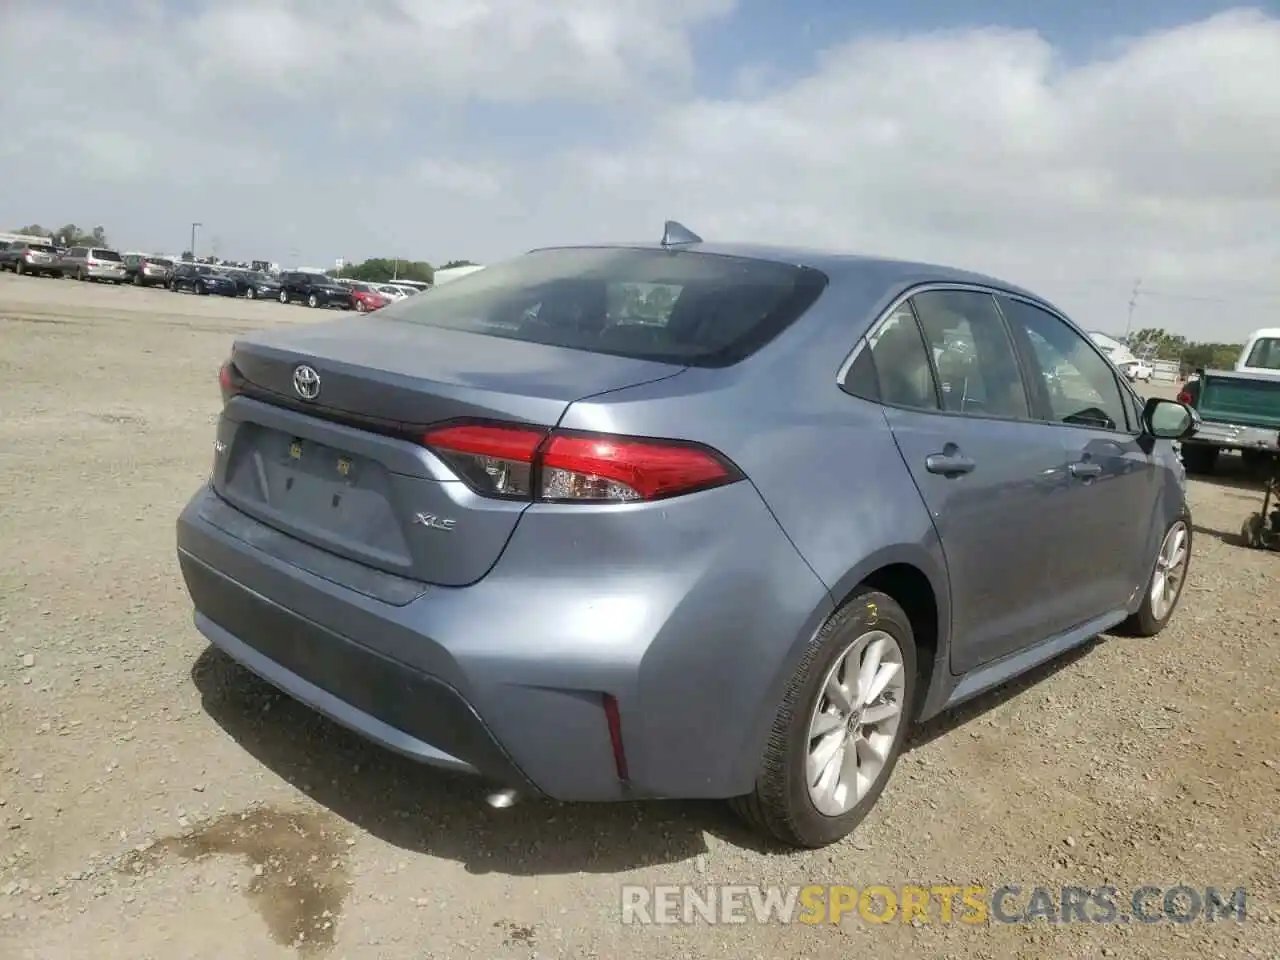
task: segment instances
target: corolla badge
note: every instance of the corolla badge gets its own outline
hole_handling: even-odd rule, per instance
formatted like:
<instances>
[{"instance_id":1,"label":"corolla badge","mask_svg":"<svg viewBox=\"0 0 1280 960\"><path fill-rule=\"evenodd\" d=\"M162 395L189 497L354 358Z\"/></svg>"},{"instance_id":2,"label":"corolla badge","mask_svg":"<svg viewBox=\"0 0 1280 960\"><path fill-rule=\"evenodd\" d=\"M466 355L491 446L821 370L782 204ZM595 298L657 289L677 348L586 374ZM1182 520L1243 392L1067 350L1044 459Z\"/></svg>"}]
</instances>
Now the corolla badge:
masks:
<instances>
[{"instance_id":1,"label":"corolla badge","mask_svg":"<svg viewBox=\"0 0 1280 960\"><path fill-rule=\"evenodd\" d=\"M456 520L451 518L444 518L431 513L419 512L414 515L412 523L416 525L421 525L430 529L445 531L452 531L456 525Z\"/></svg>"},{"instance_id":2,"label":"corolla badge","mask_svg":"<svg viewBox=\"0 0 1280 960\"><path fill-rule=\"evenodd\" d=\"M313 400L317 398L320 392L320 377L316 370L309 365L303 364L296 367L293 374L293 385L296 392L302 399Z\"/></svg>"}]
</instances>

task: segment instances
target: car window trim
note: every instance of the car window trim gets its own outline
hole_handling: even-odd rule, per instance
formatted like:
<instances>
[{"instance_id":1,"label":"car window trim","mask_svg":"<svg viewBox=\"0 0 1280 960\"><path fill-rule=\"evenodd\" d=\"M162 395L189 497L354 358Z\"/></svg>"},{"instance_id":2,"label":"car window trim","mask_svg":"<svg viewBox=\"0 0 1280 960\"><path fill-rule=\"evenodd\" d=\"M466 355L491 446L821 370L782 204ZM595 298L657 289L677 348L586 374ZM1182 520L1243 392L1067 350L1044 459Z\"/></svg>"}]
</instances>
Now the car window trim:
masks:
<instances>
[{"instance_id":1,"label":"car window trim","mask_svg":"<svg viewBox=\"0 0 1280 960\"><path fill-rule=\"evenodd\" d=\"M934 381L939 409L927 409L888 403L882 400L873 401L883 406L921 414L980 421L1039 424L1044 422L1037 418L1026 381L1028 373L1023 364L1008 321L999 307L998 296L1007 294L1002 288L958 281L928 281L912 285L897 294L876 317L839 367L836 378L836 385L851 396L858 396L844 389L845 382L853 365L861 351L868 348L869 340L892 316L902 303L921 293L939 291L951 291L979 293L990 297L1009 341L1024 389L1028 412L1022 416L999 416L988 414L982 415L942 409L940 381L932 351L924 335L914 303L908 304L925 347L926 355ZM1035 300L1024 296L1018 298L1035 305L1039 305Z\"/></svg>"},{"instance_id":2,"label":"car window trim","mask_svg":"<svg viewBox=\"0 0 1280 960\"><path fill-rule=\"evenodd\" d=\"M1048 314L1066 325L1069 330L1077 335L1108 369L1115 384L1121 395L1121 405L1125 418L1124 427L1112 429L1103 426L1068 423L1055 418L1048 397L1043 371L1025 330L1019 325L1014 325L1011 318L1005 318L1011 332L1015 332L1015 340L1025 340L1026 361L1037 373L1037 397L1044 405L1038 414L1044 418L1041 422L1057 427L1117 434L1129 437L1135 437L1141 434L1141 426L1130 422L1130 410L1123 394L1129 389L1117 367L1097 346L1094 341L1065 315L1030 297L1009 293L1002 293L995 296L997 308L1004 317L1004 312L1000 305L1000 296L1016 300Z\"/></svg>"}]
</instances>

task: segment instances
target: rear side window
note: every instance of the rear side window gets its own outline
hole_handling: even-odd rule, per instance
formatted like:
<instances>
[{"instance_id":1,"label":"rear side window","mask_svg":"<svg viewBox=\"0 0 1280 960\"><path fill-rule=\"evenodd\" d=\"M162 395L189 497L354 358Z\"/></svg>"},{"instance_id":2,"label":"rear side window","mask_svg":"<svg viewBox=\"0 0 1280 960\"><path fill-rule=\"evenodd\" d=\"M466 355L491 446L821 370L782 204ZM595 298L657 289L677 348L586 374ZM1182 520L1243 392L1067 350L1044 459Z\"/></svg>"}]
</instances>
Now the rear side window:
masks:
<instances>
[{"instance_id":1,"label":"rear side window","mask_svg":"<svg viewBox=\"0 0 1280 960\"><path fill-rule=\"evenodd\" d=\"M436 288L429 297L407 297L377 312L378 320L413 323L592 352L691 366L726 366L740 361L767 343L804 313L825 289L827 277L816 270L778 262L683 251L604 248L575 248L537 251L485 269Z\"/></svg>"},{"instance_id":2,"label":"rear side window","mask_svg":"<svg viewBox=\"0 0 1280 960\"><path fill-rule=\"evenodd\" d=\"M1263 369L1280 370L1280 338L1259 338L1254 344L1246 361L1246 366Z\"/></svg>"},{"instance_id":3,"label":"rear side window","mask_svg":"<svg viewBox=\"0 0 1280 960\"><path fill-rule=\"evenodd\" d=\"M911 299L935 364L944 410L978 417L1029 418L1030 412L1018 362L1003 319L989 294L958 290L934 290L916 294Z\"/></svg>"}]
</instances>

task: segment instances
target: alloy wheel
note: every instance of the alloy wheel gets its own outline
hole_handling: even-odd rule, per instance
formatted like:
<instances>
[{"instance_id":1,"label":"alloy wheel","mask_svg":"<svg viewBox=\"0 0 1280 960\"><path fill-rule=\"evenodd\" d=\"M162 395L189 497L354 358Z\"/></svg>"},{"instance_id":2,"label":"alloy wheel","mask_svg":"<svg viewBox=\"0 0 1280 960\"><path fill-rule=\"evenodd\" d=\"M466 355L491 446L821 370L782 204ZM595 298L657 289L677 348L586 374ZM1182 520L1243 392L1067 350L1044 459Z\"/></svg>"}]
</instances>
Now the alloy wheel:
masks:
<instances>
[{"instance_id":1,"label":"alloy wheel","mask_svg":"<svg viewBox=\"0 0 1280 960\"><path fill-rule=\"evenodd\" d=\"M903 715L906 681L902 651L894 637L883 630L871 630L858 637L839 655L824 680L809 724L805 773L810 799L820 813L834 818L848 812L872 789L886 768Z\"/></svg>"}]
</instances>

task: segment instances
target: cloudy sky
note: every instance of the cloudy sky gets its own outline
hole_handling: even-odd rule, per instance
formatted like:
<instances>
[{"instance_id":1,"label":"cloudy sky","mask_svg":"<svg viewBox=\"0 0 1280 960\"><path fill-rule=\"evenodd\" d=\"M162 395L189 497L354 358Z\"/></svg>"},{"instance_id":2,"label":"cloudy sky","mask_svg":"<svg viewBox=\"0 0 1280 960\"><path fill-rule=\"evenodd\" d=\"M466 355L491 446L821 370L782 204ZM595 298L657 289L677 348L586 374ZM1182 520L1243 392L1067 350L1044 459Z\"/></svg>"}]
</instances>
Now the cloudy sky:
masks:
<instances>
[{"instance_id":1,"label":"cloudy sky","mask_svg":"<svg viewBox=\"0 0 1280 960\"><path fill-rule=\"evenodd\" d=\"M1088 328L1123 332L1134 279L1143 279L1133 325L1162 326L1209 340L1280 322L1280 5L1232 8L1209 0L1126 0L1122 3L1008 0L869 2L863 0L238 0L0 0L0 230L28 222L102 224L121 248L181 251L195 219L203 222L200 252L317 265L377 255L491 261L540 244L658 238L664 218L680 219L709 239L794 243L950 263L1007 277L1054 299Z\"/></svg>"}]
</instances>

